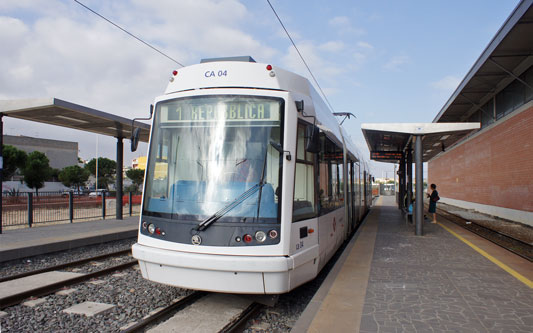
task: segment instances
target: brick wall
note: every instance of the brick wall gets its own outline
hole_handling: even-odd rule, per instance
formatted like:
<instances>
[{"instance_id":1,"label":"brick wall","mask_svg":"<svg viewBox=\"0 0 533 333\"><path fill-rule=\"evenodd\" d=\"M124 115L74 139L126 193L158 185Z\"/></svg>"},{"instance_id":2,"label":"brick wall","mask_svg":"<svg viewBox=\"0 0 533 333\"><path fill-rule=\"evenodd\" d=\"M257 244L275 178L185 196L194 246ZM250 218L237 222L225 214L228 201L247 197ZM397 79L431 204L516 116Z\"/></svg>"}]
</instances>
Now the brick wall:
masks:
<instances>
[{"instance_id":1,"label":"brick wall","mask_svg":"<svg viewBox=\"0 0 533 333\"><path fill-rule=\"evenodd\" d=\"M429 163L428 168L428 184L435 183L440 196L453 199L525 211L533 213L533 106L517 114L511 114L510 118L499 122L494 126L445 153Z\"/></svg>"}]
</instances>

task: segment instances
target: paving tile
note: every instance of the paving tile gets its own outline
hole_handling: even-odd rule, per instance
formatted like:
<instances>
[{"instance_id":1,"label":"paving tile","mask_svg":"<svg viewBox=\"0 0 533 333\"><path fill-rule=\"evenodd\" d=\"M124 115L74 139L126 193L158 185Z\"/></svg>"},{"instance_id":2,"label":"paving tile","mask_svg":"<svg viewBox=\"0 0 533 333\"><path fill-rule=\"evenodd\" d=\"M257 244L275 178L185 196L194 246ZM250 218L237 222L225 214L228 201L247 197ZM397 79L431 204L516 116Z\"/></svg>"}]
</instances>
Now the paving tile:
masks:
<instances>
[{"instance_id":1,"label":"paving tile","mask_svg":"<svg viewBox=\"0 0 533 333\"><path fill-rule=\"evenodd\" d=\"M416 237L405 227L405 223L397 212L397 208L382 206L378 231L360 328L362 332L388 332L394 330L416 332L484 332L488 330L518 332L533 326L533 292L481 255L437 225L425 225L425 237Z\"/></svg>"}]
</instances>

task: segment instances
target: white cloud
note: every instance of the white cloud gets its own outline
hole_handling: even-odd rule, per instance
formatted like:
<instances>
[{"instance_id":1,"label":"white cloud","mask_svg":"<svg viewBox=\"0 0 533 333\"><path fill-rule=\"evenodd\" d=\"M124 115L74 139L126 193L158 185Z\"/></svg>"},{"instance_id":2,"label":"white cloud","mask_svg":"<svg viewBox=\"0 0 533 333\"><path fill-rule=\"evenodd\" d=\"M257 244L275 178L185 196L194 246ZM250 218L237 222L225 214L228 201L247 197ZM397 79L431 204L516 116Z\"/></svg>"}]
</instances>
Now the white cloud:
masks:
<instances>
[{"instance_id":1,"label":"white cloud","mask_svg":"<svg viewBox=\"0 0 533 333\"><path fill-rule=\"evenodd\" d=\"M366 42L361 41L357 43L357 46L360 48L369 50L373 50L375 48L372 45Z\"/></svg>"},{"instance_id":2,"label":"white cloud","mask_svg":"<svg viewBox=\"0 0 533 333\"><path fill-rule=\"evenodd\" d=\"M342 27L349 27L350 25L350 21L348 17L344 16L338 16L331 19L330 19L328 23L333 26Z\"/></svg>"},{"instance_id":3,"label":"white cloud","mask_svg":"<svg viewBox=\"0 0 533 333\"><path fill-rule=\"evenodd\" d=\"M334 62L328 61L320 52L320 48L310 41L301 41L297 46L304 58L306 62L313 72L313 74L317 79L324 90L326 90L325 83L332 84L337 81L335 77L343 72L342 65ZM310 79L311 82L311 77L305 65L300 58L294 47L290 46L288 49L287 54L282 58L282 62L286 68Z\"/></svg>"},{"instance_id":4,"label":"white cloud","mask_svg":"<svg viewBox=\"0 0 533 333\"><path fill-rule=\"evenodd\" d=\"M431 86L436 89L444 92L449 93L453 92L457 87L461 81L462 80L458 77L451 75L449 75L437 81L433 82L430 83Z\"/></svg>"},{"instance_id":5,"label":"white cloud","mask_svg":"<svg viewBox=\"0 0 533 333\"><path fill-rule=\"evenodd\" d=\"M319 46L319 49L323 51L332 52L338 52L342 51L345 47L345 44L341 41L330 41L325 43L324 43Z\"/></svg>"},{"instance_id":6,"label":"white cloud","mask_svg":"<svg viewBox=\"0 0 533 333\"><path fill-rule=\"evenodd\" d=\"M353 27L351 21L348 17L344 16L336 16L329 20L328 23L330 25L336 29L338 33L343 34L349 34L362 35L366 33L364 29L357 28Z\"/></svg>"},{"instance_id":7,"label":"white cloud","mask_svg":"<svg viewBox=\"0 0 533 333\"><path fill-rule=\"evenodd\" d=\"M408 58L410 57L406 56L402 55L403 56L395 56L393 57L385 64L383 66L384 69L390 71L399 71L403 65L408 63L410 59Z\"/></svg>"},{"instance_id":8,"label":"white cloud","mask_svg":"<svg viewBox=\"0 0 533 333\"><path fill-rule=\"evenodd\" d=\"M0 99L55 97L128 118L147 116L148 106L155 97L162 94L168 82L171 71L179 66L109 24L75 3L58 0L1 0L0 5L0 44L2 48L2 59L0 66ZM274 57L277 51L250 35L248 25L254 18L244 5L236 0L216 0L158 1L157 7L148 1L136 0L116 2L106 2L87 0L84 3L180 62L186 65L197 63L202 57L249 55L260 61ZM74 135L68 134L66 129L19 121L7 117L5 121L6 133L14 135L37 135L44 138L62 138L73 141L86 140L79 145L84 155L86 149L94 151L94 135L75 131ZM114 158L115 146L113 138L100 152Z\"/></svg>"}]
</instances>

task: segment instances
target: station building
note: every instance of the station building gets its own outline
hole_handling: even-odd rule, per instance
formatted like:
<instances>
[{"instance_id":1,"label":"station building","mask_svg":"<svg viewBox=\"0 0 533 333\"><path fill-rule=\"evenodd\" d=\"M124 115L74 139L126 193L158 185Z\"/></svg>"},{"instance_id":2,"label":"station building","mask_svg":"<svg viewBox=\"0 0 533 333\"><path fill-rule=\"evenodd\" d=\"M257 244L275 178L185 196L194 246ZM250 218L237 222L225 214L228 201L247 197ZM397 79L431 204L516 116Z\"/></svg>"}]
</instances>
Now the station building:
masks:
<instances>
[{"instance_id":1,"label":"station building","mask_svg":"<svg viewBox=\"0 0 533 333\"><path fill-rule=\"evenodd\" d=\"M27 153L30 153L34 151L38 151L43 153L48 157L51 168L62 169L68 166L78 165L78 143L76 142L46 139L23 136L19 136L3 135L3 144L12 146Z\"/></svg>"},{"instance_id":2,"label":"station building","mask_svg":"<svg viewBox=\"0 0 533 333\"><path fill-rule=\"evenodd\" d=\"M532 0L522 0L497 33L445 105L434 119L433 123L460 122L481 122L481 128L450 147L438 146L431 148L442 151L430 160L428 166L428 184L435 183L442 202L523 223L533 226L533 9Z\"/></svg>"}]
</instances>

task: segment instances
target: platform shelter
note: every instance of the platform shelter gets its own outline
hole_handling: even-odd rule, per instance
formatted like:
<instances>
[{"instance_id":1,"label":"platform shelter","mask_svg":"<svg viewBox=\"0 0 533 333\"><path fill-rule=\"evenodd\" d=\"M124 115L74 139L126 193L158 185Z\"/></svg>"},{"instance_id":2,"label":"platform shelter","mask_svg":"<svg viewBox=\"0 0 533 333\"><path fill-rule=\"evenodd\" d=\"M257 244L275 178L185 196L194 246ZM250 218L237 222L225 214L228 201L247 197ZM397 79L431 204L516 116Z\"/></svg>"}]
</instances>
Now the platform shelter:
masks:
<instances>
[{"instance_id":1,"label":"platform shelter","mask_svg":"<svg viewBox=\"0 0 533 333\"><path fill-rule=\"evenodd\" d=\"M370 156L372 160L383 162L399 164L399 194L397 202L400 209L404 209L411 205L413 185L412 168L413 162L415 163L416 187L416 194L414 211L415 229L416 235L423 235L423 163L428 161L441 152L474 131L480 129L480 123L363 123L361 127L370 151Z\"/></svg>"},{"instance_id":2,"label":"platform shelter","mask_svg":"<svg viewBox=\"0 0 533 333\"><path fill-rule=\"evenodd\" d=\"M140 128L140 134L139 141L148 142L150 130L150 125L137 121L62 100L55 98L46 98L44 99L36 99L4 100L0 101L0 162L2 154L3 122L3 117L10 117L58 126L115 137L117 139L116 158L117 163L116 178L117 199L116 210L116 219L123 219L122 205L123 167L123 138L130 138L133 128ZM0 199L0 234L2 231L2 205ZM2 179L2 166L0 163L0 183Z\"/></svg>"}]
</instances>

